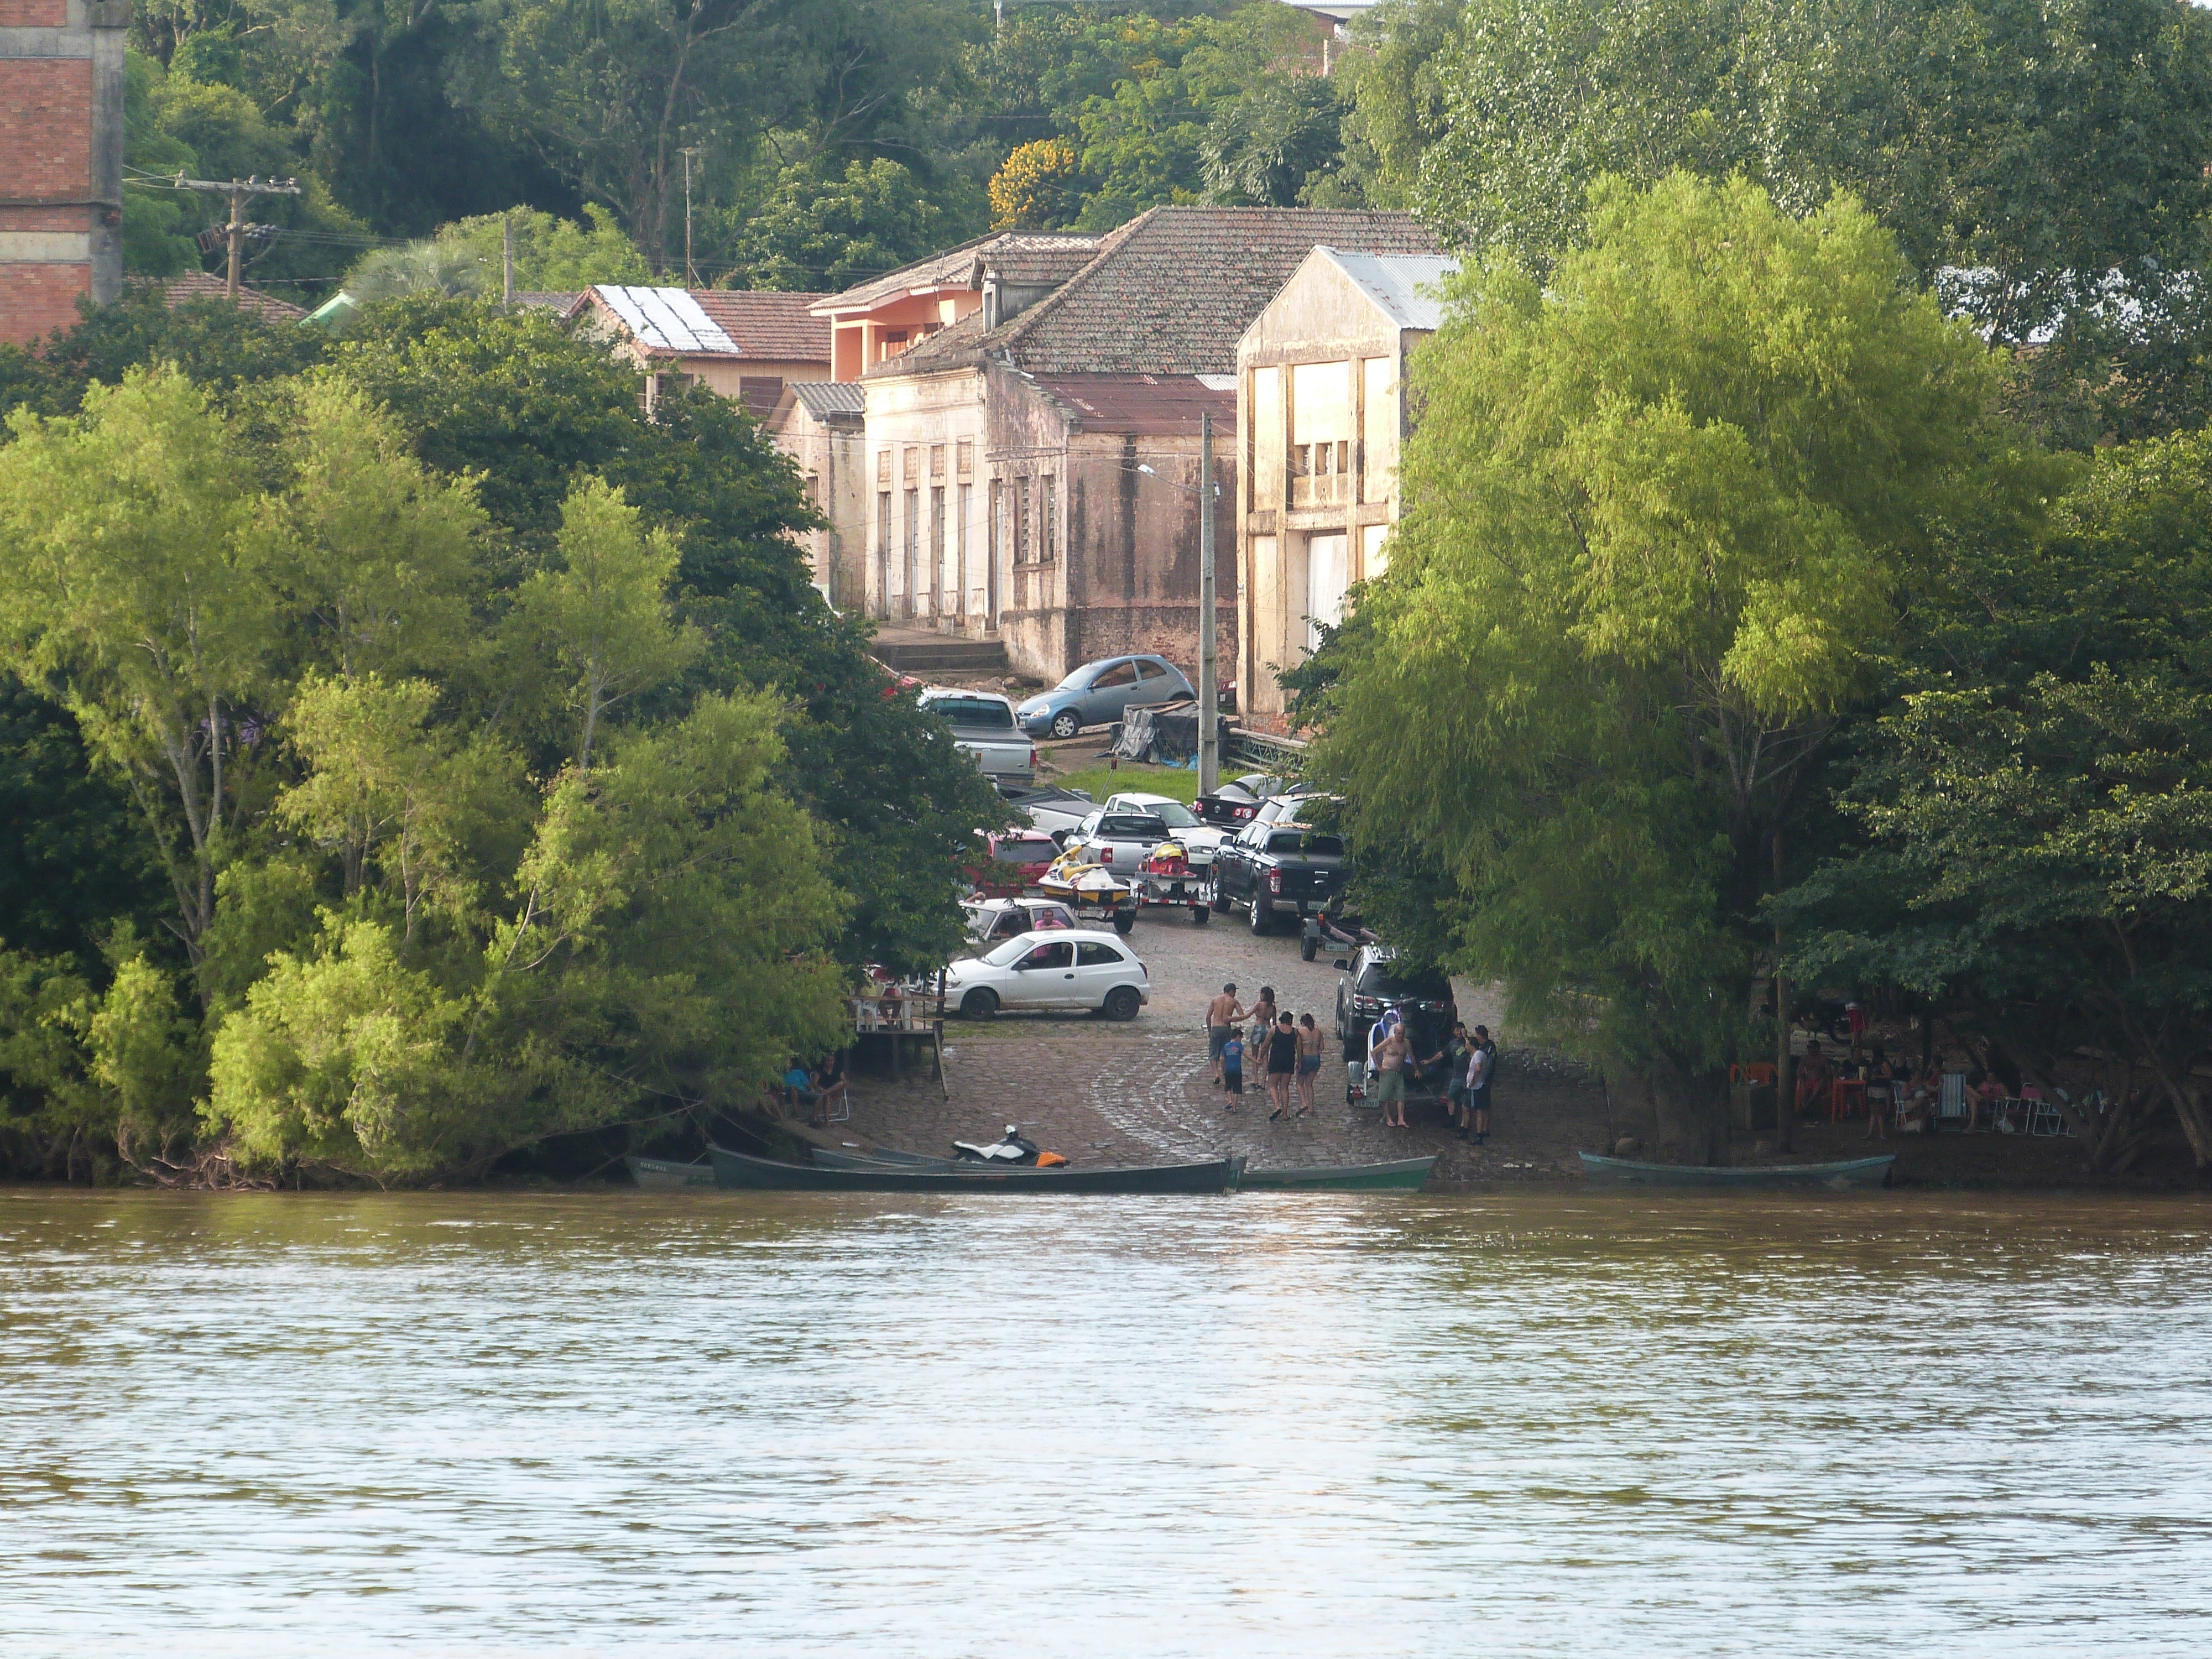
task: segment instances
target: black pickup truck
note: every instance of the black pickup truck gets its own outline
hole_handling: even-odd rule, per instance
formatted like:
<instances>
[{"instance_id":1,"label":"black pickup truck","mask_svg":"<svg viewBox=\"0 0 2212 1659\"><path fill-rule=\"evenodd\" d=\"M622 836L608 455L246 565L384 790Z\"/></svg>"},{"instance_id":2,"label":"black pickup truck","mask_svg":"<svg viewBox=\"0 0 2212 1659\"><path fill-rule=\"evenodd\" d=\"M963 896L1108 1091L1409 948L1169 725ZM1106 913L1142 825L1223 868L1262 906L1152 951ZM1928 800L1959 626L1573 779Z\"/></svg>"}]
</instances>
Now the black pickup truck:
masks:
<instances>
[{"instance_id":1,"label":"black pickup truck","mask_svg":"<svg viewBox=\"0 0 2212 1659\"><path fill-rule=\"evenodd\" d=\"M1266 933L1278 916L1292 918L1339 908L1347 877L1342 838L1336 834L1292 824L1254 823L1218 848L1213 862L1212 904L1217 913L1225 914L1240 906L1247 909L1254 933Z\"/></svg>"}]
</instances>

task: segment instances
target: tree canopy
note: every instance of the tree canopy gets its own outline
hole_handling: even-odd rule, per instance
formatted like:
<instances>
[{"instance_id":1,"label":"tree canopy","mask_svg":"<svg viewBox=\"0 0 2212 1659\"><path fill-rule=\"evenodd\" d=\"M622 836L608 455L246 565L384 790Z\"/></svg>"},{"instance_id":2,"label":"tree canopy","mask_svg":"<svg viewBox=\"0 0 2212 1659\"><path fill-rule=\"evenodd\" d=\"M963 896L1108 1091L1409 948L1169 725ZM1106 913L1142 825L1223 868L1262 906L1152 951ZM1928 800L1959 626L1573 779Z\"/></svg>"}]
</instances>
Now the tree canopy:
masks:
<instances>
[{"instance_id":1,"label":"tree canopy","mask_svg":"<svg viewBox=\"0 0 2212 1659\"><path fill-rule=\"evenodd\" d=\"M1795 220L1743 179L1714 186L1678 173L1645 192L1608 182L1594 192L1589 242L1557 259L1545 284L1509 258L1468 274L1416 372L1423 416L1402 468L1407 501L1387 578L1368 590L1333 685L1317 769L1345 789L1352 842L1386 861L1413 844L1430 880L1385 919L1391 933L1513 992L1516 1018L1595 1050L1651 1088L1687 1161L1714 1160L1727 1063L1748 1051L1758 897L1769 887L1775 839L1832 720L1861 686L1895 618L1895 593L1955 504L2008 483L1984 447L1991 368L1983 344L1911 283L1887 233L1848 198Z\"/></svg>"}]
</instances>

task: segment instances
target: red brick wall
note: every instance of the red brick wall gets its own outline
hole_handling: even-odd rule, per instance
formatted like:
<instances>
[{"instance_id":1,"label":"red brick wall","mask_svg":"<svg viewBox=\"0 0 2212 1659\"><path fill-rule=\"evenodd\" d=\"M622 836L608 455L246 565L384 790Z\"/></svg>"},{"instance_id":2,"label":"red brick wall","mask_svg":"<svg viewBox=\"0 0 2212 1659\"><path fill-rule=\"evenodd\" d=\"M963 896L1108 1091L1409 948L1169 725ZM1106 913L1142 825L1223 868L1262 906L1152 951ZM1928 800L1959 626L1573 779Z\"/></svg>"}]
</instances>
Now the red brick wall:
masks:
<instances>
[{"instance_id":1,"label":"red brick wall","mask_svg":"<svg viewBox=\"0 0 2212 1659\"><path fill-rule=\"evenodd\" d=\"M80 320L75 301L90 290L91 268L89 263L0 264L0 340L27 344L39 341L54 328L69 328Z\"/></svg>"},{"instance_id":2,"label":"red brick wall","mask_svg":"<svg viewBox=\"0 0 2212 1659\"><path fill-rule=\"evenodd\" d=\"M13 198L45 198L82 203L90 195L93 67L89 59L0 58L0 191ZM0 340L27 343L78 320L75 301L91 289L89 263L0 263ZM92 222L92 210L83 206L0 208L0 231L85 233ZM63 21L62 0L0 0L0 26L42 26Z\"/></svg>"},{"instance_id":3,"label":"red brick wall","mask_svg":"<svg viewBox=\"0 0 2212 1659\"><path fill-rule=\"evenodd\" d=\"M89 59L0 58L0 178L10 197L55 197L82 201L89 193L94 66ZM27 0L0 0L0 5L27 3Z\"/></svg>"},{"instance_id":4,"label":"red brick wall","mask_svg":"<svg viewBox=\"0 0 2212 1659\"><path fill-rule=\"evenodd\" d=\"M67 22L67 0L0 0L0 27L64 27Z\"/></svg>"}]
</instances>

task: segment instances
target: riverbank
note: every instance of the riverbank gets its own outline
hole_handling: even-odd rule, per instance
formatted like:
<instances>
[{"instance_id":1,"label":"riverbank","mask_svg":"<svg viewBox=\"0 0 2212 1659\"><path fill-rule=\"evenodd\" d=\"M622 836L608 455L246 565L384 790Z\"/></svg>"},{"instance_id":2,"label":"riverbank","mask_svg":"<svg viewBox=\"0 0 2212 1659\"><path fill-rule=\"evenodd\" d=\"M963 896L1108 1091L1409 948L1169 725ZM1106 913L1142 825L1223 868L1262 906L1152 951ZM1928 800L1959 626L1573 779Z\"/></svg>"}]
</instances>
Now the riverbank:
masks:
<instances>
[{"instance_id":1,"label":"riverbank","mask_svg":"<svg viewBox=\"0 0 2212 1659\"><path fill-rule=\"evenodd\" d=\"M942 1152L953 1139L994 1139L1006 1123L1079 1162L1150 1162L1238 1154L1257 1165L1362 1163L1435 1154L1439 1188L1480 1192L1583 1186L1579 1152L1610 1152L1624 1136L1649 1136L1650 1127L1614 1111L1599 1079L1586 1069L1515 1042L1498 989L1460 982L1455 990L1465 1019L1490 1025L1504 1044L1488 1144L1470 1146L1431 1118L1404 1131L1382 1128L1376 1112L1348 1109L1340 1048L1326 1042L1311 1115L1273 1124L1256 1075L1233 1102L1211 1084L1201 1024L1206 1000L1232 981L1246 1000L1271 986L1282 1009L1314 1014L1325 1035L1332 1030L1339 975L1328 956L1304 963L1294 933L1256 937L1235 916L1195 927L1183 912L1145 911L1131 937L1152 982L1152 1003L1131 1023L1036 1014L948 1023L943 1086L924 1069L901 1080L860 1071L854 1081L851 1138L914 1151ZM2151 1146L2136 1170L2116 1177L2088 1175L2078 1142L2064 1138L1948 1133L1866 1139L1864 1120L1801 1124L1789 1159L1773 1154L1771 1130L1735 1136L1734 1162L1814 1162L1893 1152L1899 1186L1984 1191L2158 1193L2196 1190L2194 1164L2177 1129Z\"/></svg>"}]
</instances>

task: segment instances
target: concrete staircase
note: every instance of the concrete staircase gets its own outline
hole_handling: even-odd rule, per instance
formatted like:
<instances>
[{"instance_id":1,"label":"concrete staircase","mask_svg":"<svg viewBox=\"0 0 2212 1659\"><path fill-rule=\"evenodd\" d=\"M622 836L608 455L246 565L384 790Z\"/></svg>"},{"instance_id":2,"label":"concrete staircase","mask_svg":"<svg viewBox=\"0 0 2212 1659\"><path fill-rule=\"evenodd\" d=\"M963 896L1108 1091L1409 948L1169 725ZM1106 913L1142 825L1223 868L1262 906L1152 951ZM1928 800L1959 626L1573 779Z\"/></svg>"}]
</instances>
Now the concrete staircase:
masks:
<instances>
[{"instance_id":1,"label":"concrete staircase","mask_svg":"<svg viewBox=\"0 0 2212 1659\"><path fill-rule=\"evenodd\" d=\"M1009 671L1004 644L995 636L969 636L925 629L883 628L878 630L871 643L871 653L893 672L921 678L942 677L979 678L1003 676Z\"/></svg>"}]
</instances>

